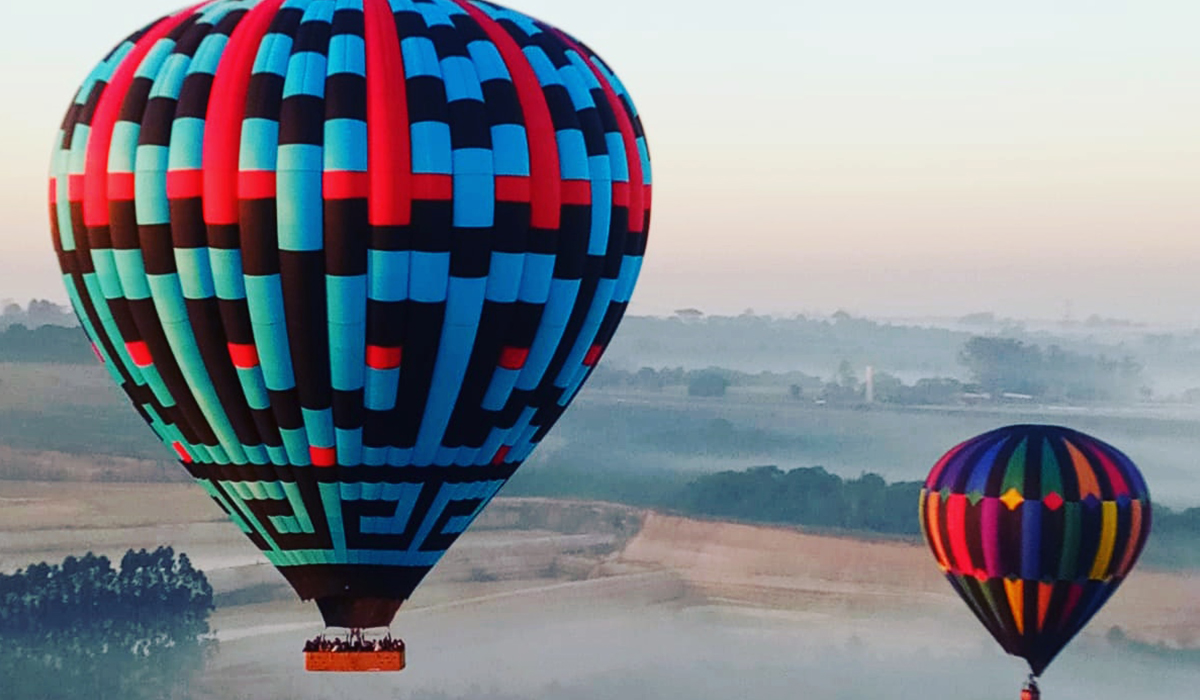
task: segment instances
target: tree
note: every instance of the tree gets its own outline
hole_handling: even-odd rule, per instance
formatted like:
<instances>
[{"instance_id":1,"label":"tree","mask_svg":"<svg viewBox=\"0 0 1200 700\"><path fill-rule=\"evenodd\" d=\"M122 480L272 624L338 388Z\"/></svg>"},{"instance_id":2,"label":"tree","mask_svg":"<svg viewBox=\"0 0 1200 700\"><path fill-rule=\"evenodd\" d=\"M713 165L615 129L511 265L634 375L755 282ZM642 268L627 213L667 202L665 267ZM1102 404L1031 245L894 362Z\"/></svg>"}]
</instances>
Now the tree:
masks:
<instances>
[{"instance_id":1,"label":"tree","mask_svg":"<svg viewBox=\"0 0 1200 700\"><path fill-rule=\"evenodd\" d=\"M128 550L115 570L108 558L89 553L80 558L68 557L60 565L34 564L11 575L0 575L0 670L6 700L53 700L85 697L101 699L186 698L188 683L201 671L214 644L207 620L213 608L213 592L203 572L194 568L184 553L177 557L171 547L161 547L152 552Z\"/></svg>"},{"instance_id":2,"label":"tree","mask_svg":"<svg viewBox=\"0 0 1200 700\"><path fill-rule=\"evenodd\" d=\"M1045 387L1038 381L1042 366L1042 355L1038 346L1027 346L1021 341L1009 338L975 336L968 340L960 353L960 362L968 368L979 385L986 391L996 394L1003 392L1013 392L1040 395Z\"/></svg>"},{"instance_id":3,"label":"tree","mask_svg":"<svg viewBox=\"0 0 1200 700\"><path fill-rule=\"evenodd\" d=\"M710 397L717 397L724 396L729 385L729 380L723 373L713 370L704 370L693 374L688 384L688 392L689 396Z\"/></svg>"}]
</instances>

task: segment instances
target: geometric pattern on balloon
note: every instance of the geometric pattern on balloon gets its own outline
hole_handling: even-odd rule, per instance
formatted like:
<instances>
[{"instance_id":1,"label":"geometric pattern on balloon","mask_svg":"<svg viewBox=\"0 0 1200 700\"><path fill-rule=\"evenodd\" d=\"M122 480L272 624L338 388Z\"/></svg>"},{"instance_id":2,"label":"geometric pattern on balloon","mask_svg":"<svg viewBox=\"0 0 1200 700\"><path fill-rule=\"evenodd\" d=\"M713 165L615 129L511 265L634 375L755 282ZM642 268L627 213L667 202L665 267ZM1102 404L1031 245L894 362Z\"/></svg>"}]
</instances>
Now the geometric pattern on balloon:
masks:
<instances>
[{"instance_id":1,"label":"geometric pattern on balloon","mask_svg":"<svg viewBox=\"0 0 1200 700\"><path fill-rule=\"evenodd\" d=\"M955 446L934 465L921 492L919 513L922 531L938 564L962 599L1007 652L1026 659L1037 675L1104 604L1134 566L1151 529L1150 495L1140 472L1126 455L1105 442L1066 427L1016 424L991 431Z\"/></svg>"},{"instance_id":2,"label":"geometric pattern on balloon","mask_svg":"<svg viewBox=\"0 0 1200 700\"><path fill-rule=\"evenodd\" d=\"M281 567L309 561L374 562L402 566L434 561L468 521L543 438L595 367L629 304L647 242L651 181L649 155L640 119L624 85L593 51L554 27L493 4L468 0L216 0L156 20L117 45L87 76L63 120L53 151L49 192L51 230L66 290L98 357L147 423L249 536Z\"/></svg>"}]
</instances>

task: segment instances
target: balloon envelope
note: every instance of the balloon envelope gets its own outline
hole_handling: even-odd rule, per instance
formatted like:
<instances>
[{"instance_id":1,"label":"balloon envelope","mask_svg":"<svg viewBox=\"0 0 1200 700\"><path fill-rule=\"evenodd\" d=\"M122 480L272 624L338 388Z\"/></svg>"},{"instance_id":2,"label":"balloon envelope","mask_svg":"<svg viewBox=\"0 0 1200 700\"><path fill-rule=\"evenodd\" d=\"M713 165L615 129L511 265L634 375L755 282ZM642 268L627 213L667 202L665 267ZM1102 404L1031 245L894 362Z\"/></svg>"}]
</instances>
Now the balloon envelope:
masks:
<instances>
[{"instance_id":1,"label":"balloon envelope","mask_svg":"<svg viewBox=\"0 0 1200 700\"><path fill-rule=\"evenodd\" d=\"M466 0L214 0L159 19L124 40L91 71L68 110L54 148L49 191L52 232L67 291L97 354L155 432L305 599L316 599L329 625L381 626L543 437L594 368L626 308L640 268L649 219L650 169L640 120L621 81L590 49L551 26L489 3Z\"/></svg>"},{"instance_id":2,"label":"balloon envelope","mask_svg":"<svg viewBox=\"0 0 1200 700\"><path fill-rule=\"evenodd\" d=\"M1006 652L1024 658L1037 676L1105 603L1133 567L1150 531L1151 509L1148 490L1138 469L1124 454L1104 442L1065 427L1015 424L980 435L952 448L934 466L921 493L920 520L927 542L951 584Z\"/></svg>"}]
</instances>

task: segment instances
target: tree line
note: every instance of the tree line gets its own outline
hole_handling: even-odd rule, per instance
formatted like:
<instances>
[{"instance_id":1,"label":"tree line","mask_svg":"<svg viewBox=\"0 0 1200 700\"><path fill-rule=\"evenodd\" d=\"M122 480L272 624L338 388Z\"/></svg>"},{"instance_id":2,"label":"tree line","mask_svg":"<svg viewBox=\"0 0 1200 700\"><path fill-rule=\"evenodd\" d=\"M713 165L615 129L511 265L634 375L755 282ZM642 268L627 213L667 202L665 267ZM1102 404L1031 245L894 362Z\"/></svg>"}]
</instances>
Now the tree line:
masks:
<instances>
[{"instance_id":1,"label":"tree line","mask_svg":"<svg viewBox=\"0 0 1200 700\"><path fill-rule=\"evenodd\" d=\"M0 332L0 362L14 362L68 364L94 364L98 361L91 350L85 334L77 327L46 324L31 329L22 323L13 323Z\"/></svg>"},{"instance_id":2,"label":"tree line","mask_svg":"<svg viewBox=\"0 0 1200 700\"><path fill-rule=\"evenodd\" d=\"M215 645L208 622L213 606L213 591L203 572L195 568L184 553L176 554L170 546L151 550L127 551L116 568L108 558L89 553L81 557L68 556L61 564L38 563L11 574L0 574L0 673L5 700L50 700L84 698L132 700L155 698L187 698L190 683L198 676Z\"/></svg>"},{"instance_id":3,"label":"tree line","mask_svg":"<svg viewBox=\"0 0 1200 700\"><path fill-rule=\"evenodd\" d=\"M16 302L5 301L0 312L0 330L15 324L20 324L30 328L36 328L45 325L70 326L78 326L78 321L71 308L43 299L31 299L24 308Z\"/></svg>"},{"instance_id":4,"label":"tree line","mask_svg":"<svg viewBox=\"0 0 1200 700\"><path fill-rule=\"evenodd\" d=\"M905 537L920 537L917 506L923 481L889 481L868 471L855 478L843 478L818 465L787 470L772 465L693 476L677 473L590 466L586 468L561 465L520 469L506 487L503 495L595 499L654 509L690 517L715 518L770 525L785 525ZM1200 507L1177 510L1158 504L1153 506L1152 534L1142 555L1143 565L1168 570L1200 570Z\"/></svg>"}]
</instances>

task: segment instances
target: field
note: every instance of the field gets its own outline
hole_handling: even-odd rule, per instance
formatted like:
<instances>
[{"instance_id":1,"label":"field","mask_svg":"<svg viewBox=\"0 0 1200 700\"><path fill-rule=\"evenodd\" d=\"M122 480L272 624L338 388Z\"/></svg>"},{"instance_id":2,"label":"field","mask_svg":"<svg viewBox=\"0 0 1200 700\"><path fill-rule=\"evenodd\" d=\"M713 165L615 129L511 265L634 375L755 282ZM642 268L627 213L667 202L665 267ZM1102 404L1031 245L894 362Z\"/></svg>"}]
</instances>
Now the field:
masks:
<instances>
[{"instance_id":1,"label":"field","mask_svg":"<svg viewBox=\"0 0 1200 700\"><path fill-rule=\"evenodd\" d=\"M608 504L500 498L454 548L402 611L393 629L408 641L410 668L400 675L330 676L303 673L299 650L302 640L320 630L315 608L293 599L279 576L198 491L182 485L0 482L0 570L89 550L117 556L128 547L176 546L209 573L219 598L213 622L221 643L197 698L339 698L345 696L427 699L725 697L751 687L755 698L792 698L800 687L805 698L878 698L924 698L935 676L940 697L1008 697L1021 676L1019 663L1001 654L941 579L924 548L911 543L817 536L794 530L682 519ZM1045 686L1065 698L1175 697L1200 679L1200 669L1151 657L1131 659L1103 639L1110 626L1119 625L1132 638L1176 647L1196 645L1200 623L1200 581L1170 574L1138 571L1052 670Z\"/></svg>"},{"instance_id":2,"label":"field","mask_svg":"<svg viewBox=\"0 0 1200 700\"><path fill-rule=\"evenodd\" d=\"M919 480L946 449L974 434L1006 424L1022 422L1062 423L1093 434L1123 449L1144 471L1156 502L1175 507L1200 506L1200 479L1195 478L1195 455L1200 454L1196 414L1183 406L1150 405L1108 410L1050 406L908 408L822 406L789 398L787 388L733 387L725 397L690 398L680 386L656 392L591 388L581 395L517 476L543 468L570 467L601 472L687 478L688 474L769 464L787 468L819 465L846 477L872 470L890 480ZM66 479L85 478L92 481L144 481L182 478L179 469L98 366L0 364L0 478Z\"/></svg>"}]
</instances>

